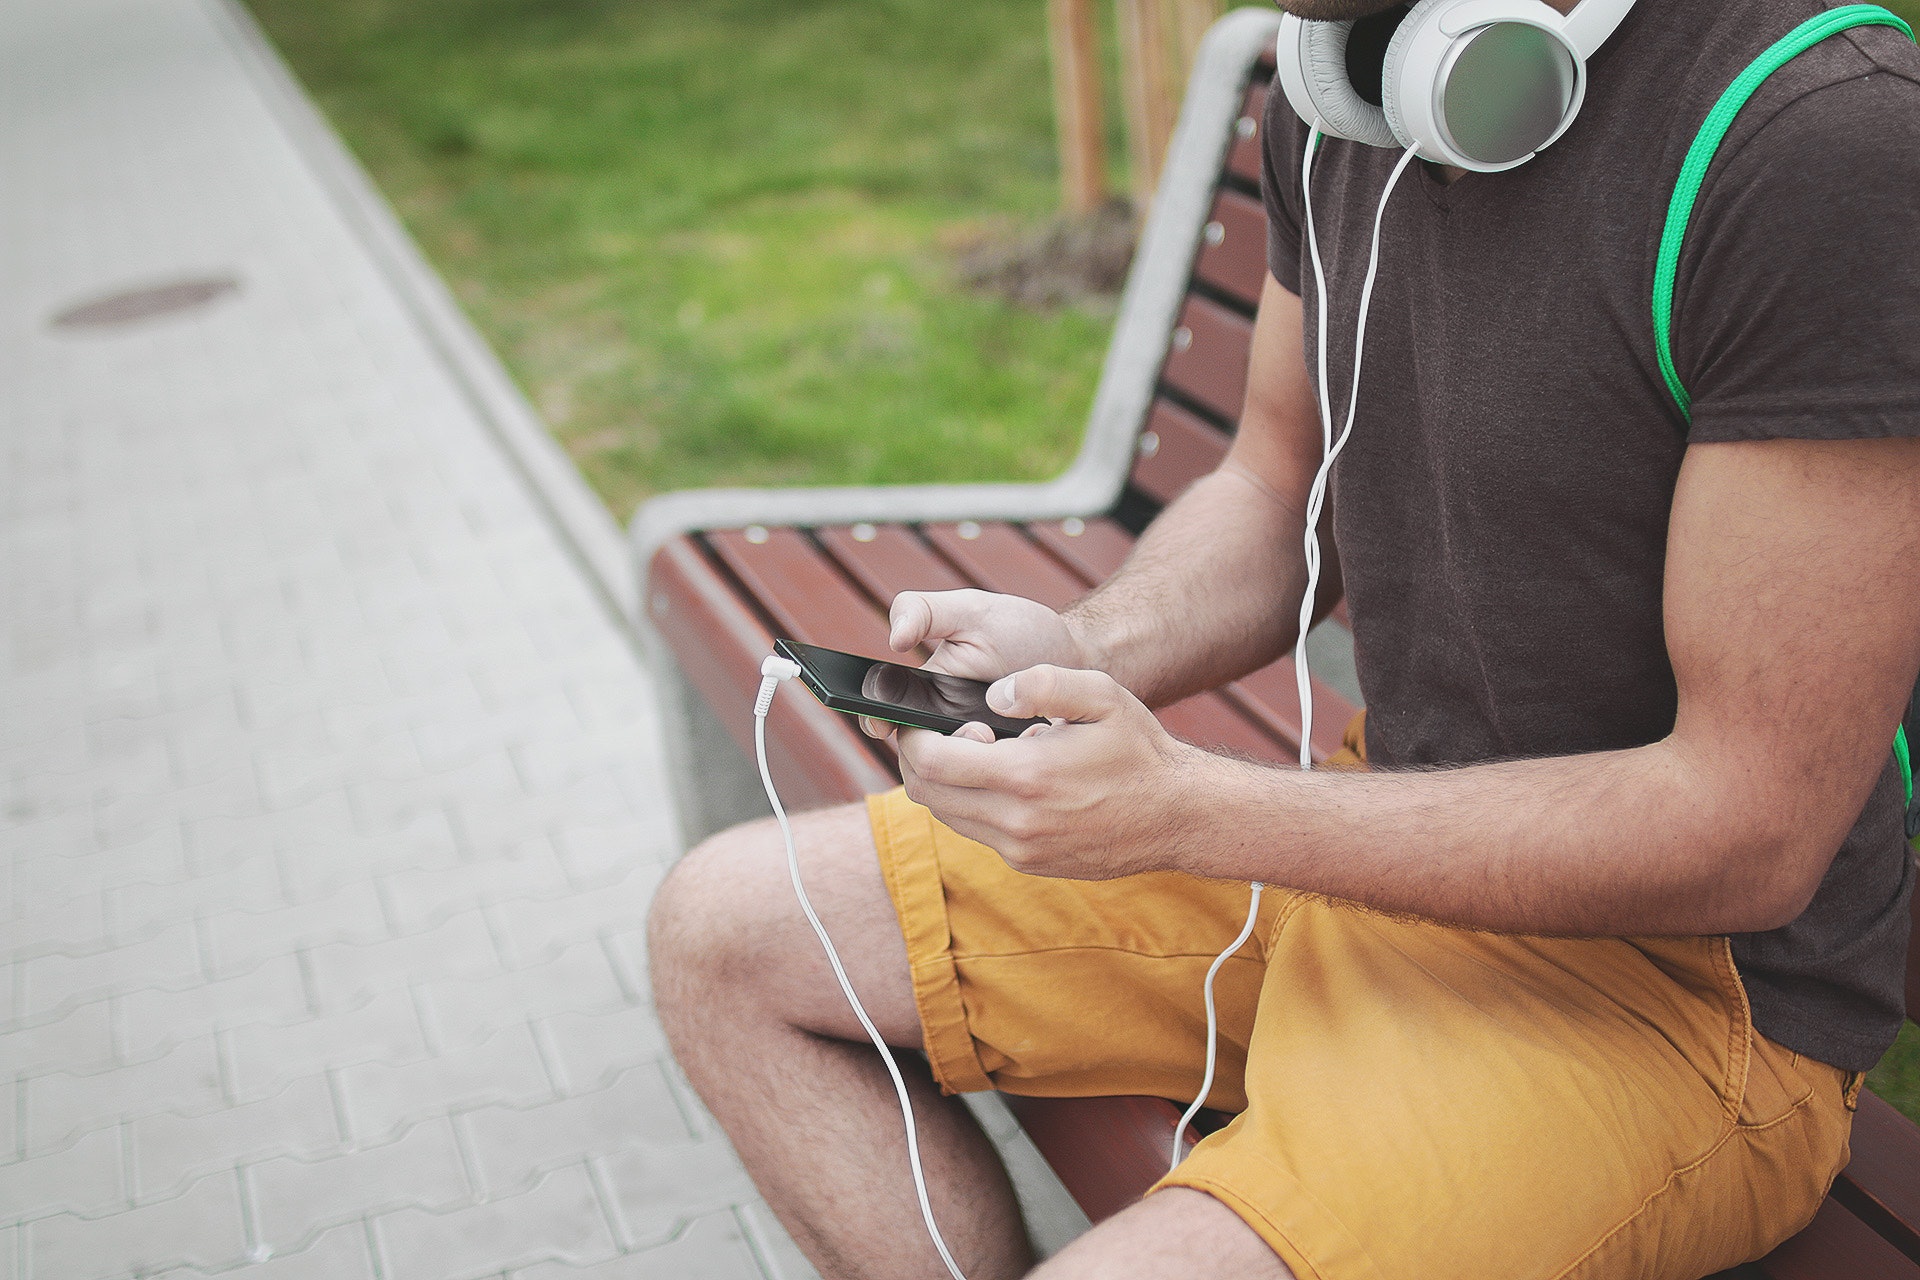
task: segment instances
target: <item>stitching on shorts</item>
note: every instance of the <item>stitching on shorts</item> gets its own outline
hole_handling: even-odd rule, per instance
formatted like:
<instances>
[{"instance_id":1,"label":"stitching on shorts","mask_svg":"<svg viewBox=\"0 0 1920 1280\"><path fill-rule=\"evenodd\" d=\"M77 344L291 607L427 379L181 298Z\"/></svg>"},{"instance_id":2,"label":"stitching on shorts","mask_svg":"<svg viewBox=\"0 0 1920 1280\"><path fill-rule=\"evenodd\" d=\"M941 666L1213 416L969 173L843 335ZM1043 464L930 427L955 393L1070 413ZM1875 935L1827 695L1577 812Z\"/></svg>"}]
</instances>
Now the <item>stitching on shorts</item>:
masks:
<instances>
[{"instance_id":1,"label":"stitching on shorts","mask_svg":"<svg viewBox=\"0 0 1920 1280\"><path fill-rule=\"evenodd\" d=\"M1279 935L1292 916L1300 910L1308 900L1306 896L1295 894L1289 897L1276 915L1272 924L1267 930L1263 943L1266 962L1270 963L1276 951Z\"/></svg>"},{"instance_id":2,"label":"stitching on shorts","mask_svg":"<svg viewBox=\"0 0 1920 1280\"><path fill-rule=\"evenodd\" d=\"M1218 1179L1201 1175L1189 1175L1182 1181L1164 1181L1159 1185L1163 1187L1179 1186L1214 1193L1216 1199L1227 1197L1264 1223L1273 1235L1283 1240L1307 1262L1314 1274L1300 1280L1314 1280L1324 1274L1311 1260L1313 1255L1258 1206L1238 1191ZM1233 1204L1227 1204L1228 1209L1239 1212ZM1180 1177L1176 1170L1169 1178Z\"/></svg>"},{"instance_id":3,"label":"stitching on shorts","mask_svg":"<svg viewBox=\"0 0 1920 1280\"><path fill-rule=\"evenodd\" d=\"M1673 1189L1681 1178L1703 1167L1723 1150L1731 1137L1757 1134L1796 1117L1813 1095L1811 1089L1808 1094L1779 1118L1764 1125L1752 1126L1731 1125L1706 1153L1694 1161L1674 1170L1663 1184L1647 1196L1643 1203L1555 1276L1555 1280L1561 1280L1572 1273L1629 1226L1646 1214L1656 1201Z\"/></svg>"}]
</instances>

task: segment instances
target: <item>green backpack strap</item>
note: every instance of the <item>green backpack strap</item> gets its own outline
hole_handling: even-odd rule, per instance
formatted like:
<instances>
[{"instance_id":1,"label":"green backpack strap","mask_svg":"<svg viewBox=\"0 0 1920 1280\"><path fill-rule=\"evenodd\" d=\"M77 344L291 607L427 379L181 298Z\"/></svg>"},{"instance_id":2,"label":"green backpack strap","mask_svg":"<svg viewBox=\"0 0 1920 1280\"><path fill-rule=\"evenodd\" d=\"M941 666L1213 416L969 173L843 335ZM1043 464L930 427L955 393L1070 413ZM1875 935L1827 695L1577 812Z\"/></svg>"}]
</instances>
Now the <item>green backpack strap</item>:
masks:
<instances>
[{"instance_id":1,"label":"green backpack strap","mask_svg":"<svg viewBox=\"0 0 1920 1280\"><path fill-rule=\"evenodd\" d=\"M1809 48L1844 30L1873 25L1896 27L1913 40L1915 34L1907 22L1886 9L1874 4L1851 4L1814 16L1771 46L1737 77L1713 107L1686 154L1671 200L1658 251L1652 295L1653 322L1659 366L1670 393L1684 420L1691 421L1691 399L1677 372L1671 345L1673 308L1679 262L1691 216L1705 176L1735 118L1764 82L1775 72ZM1893 748L1903 776L1906 810L1905 832L1909 840L1920 835L1920 810L1915 809L1913 763L1905 724L1897 730Z\"/></svg>"}]
</instances>

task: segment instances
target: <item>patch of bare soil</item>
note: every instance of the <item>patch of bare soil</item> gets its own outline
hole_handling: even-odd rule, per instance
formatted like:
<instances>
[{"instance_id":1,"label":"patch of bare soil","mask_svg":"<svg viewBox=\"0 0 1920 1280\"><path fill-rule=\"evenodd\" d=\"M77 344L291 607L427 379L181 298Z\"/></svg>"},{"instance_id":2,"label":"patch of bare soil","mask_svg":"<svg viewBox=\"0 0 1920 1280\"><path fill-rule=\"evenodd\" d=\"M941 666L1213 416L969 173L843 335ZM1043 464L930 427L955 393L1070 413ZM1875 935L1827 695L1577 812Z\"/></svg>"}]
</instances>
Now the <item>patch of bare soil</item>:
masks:
<instances>
[{"instance_id":1,"label":"patch of bare soil","mask_svg":"<svg viewBox=\"0 0 1920 1280\"><path fill-rule=\"evenodd\" d=\"M1034 309L1050 309L1077 304L1110 302L1122 289L1135 247L1135 225L1130 203L1115 199L1088 217L1056 220L1038 227L973 226L953 239L959 276L966 285Z\"/></svg>"}]
</instances>

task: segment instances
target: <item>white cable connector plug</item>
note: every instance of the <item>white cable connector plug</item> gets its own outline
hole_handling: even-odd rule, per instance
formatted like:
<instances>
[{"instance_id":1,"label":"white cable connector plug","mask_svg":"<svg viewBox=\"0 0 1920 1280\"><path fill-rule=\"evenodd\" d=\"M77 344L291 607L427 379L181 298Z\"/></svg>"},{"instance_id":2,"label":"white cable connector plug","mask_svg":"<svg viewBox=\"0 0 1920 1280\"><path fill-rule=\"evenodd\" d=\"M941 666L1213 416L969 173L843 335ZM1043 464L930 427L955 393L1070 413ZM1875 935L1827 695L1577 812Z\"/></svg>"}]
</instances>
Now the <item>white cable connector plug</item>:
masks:
<instances>
[{"instance_id":1,"label":"white cable connector plug","mask_svg":"<svg viewBox=\"0 0 1920 1280\"><path fill-rule=\"evenodd\" d=\"M921 1212L931 1240L953 1280L966 1280L935 1222L918 1145L917 1128L908 1091L896 1059L859 999L837 951L806 892L789 819L772 780L765 742L766 719L779 685L801 674L799 665L774 653L762 661L762 679L755 705L755 748L762 783L784 838L791 881L798 900L825 953L847 1001L875 1047L892 1080L902 1112L910 1167Z\"/></svg>"},{"instance_id":2,"label":"white cable connector plug","mask_svg":"<svg viewBox=\"0 0 1920 1280\"><path fill-rule=\"evenodd\" d=\"M802 670L798 664L777 654L769 654L761 666L762 679L756 700L754 713L757 718L764 718L768 713L778 685L799 675Z\"/></svg>"}]
</instances>

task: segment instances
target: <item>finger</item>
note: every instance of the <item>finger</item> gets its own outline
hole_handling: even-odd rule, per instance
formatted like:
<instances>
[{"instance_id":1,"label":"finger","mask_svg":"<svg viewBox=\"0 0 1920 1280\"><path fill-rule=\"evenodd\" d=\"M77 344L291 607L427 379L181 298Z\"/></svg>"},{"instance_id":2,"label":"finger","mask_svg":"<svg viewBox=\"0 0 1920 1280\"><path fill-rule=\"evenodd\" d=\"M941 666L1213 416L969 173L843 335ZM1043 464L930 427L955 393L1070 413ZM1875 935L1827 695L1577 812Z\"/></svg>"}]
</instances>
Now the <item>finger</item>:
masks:
<instances>
[{"instance_id":1,"label":"finger","mask_svg":"<svg viewBox=\"0 0 1920 1280\"><path fill-rule=\"evenodd\" d=\"M1003 678L990 687L986 696L989 706L998 713L1016 718L1039 717L1084 723L1105 719L1121 711L1133 697L1105 672L1076 670L1043 664Z\"/></svg>"},{"instance_id":2,"label":"finger","mask_svg":"<svg viewBox=\"0 0 1920 1280\"><path fill-rule=\"evenodd\" d=\"M932 620L932 611L924 592L901 592L895 596L889 611L890 626L889 647L895 652L903 653L911 651L928 635Z\"/></svg>"},{"instance_id":3,"label":"finger","mask_svg":"<svg viewBox=\"0 0 1920 1280\"><path fill-rule=\"evenodd\" d=\"M929 640L940 640L977 625L993 596L976 588L939 592L902 592L896 596L890 609L889 645L896 652L906 652Z\"/></svg>"},{"instance_id":4,"label":"finger","mask_svg":"<svg viewBox=\"0 0 1920 1280\"><path fill-rule=\"evenodd\" d=\"M995 736L990 728L978 722L968 722L955 731L952 736L989 744L995 741Z\"/></svg>"},{"instance_id":5,"label":"finger","mask_svg":"<svg viewBox=\"0 0 1920 1280\"><path fill-rule=\"evenodd\" d=\"M911 730L902 732L902 758L925 783L943 788L961 789L1005 795L1015 793L1029 770L1029 753L1020 742L981 741L959 735L943 736L931 731Z\"/></svg>"},{"instance_id":6,"label":"finger","mask_svg":"<svg viewBox=\"0 0 1920 1280\"><path fill-rule=\"evenodd\" d=\"M883 740L891 736L895 730L895 726L888 722L869 717L858 717L860 728L867 736Z\"/></svg>"}]
</instances>

